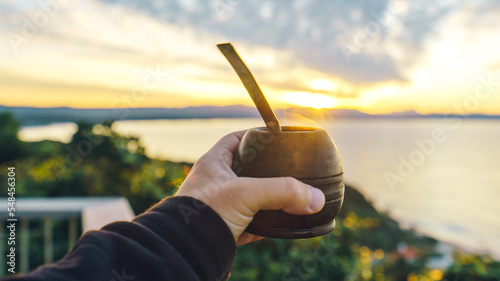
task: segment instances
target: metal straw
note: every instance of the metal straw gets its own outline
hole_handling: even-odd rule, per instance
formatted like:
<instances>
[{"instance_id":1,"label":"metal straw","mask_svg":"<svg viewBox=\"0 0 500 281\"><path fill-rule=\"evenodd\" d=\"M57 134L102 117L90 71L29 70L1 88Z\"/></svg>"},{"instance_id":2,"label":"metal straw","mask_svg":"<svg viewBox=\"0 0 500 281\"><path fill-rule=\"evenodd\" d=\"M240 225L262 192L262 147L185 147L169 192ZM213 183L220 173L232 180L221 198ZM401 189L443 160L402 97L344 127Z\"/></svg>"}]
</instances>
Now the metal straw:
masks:
<instances>
[{"instance_id":1,"label":"metal straw","mask_svg":"<svg viewBox=\"0 0 500 281\"><path fill-rule=\"evenodd\" d=\"M268 129L273 132L282 132L281 127L277 118L252 74L234 48L230 43L225 43L216 45L229 62L241 80L257 108Z\"/></svg>"}]
</instances>

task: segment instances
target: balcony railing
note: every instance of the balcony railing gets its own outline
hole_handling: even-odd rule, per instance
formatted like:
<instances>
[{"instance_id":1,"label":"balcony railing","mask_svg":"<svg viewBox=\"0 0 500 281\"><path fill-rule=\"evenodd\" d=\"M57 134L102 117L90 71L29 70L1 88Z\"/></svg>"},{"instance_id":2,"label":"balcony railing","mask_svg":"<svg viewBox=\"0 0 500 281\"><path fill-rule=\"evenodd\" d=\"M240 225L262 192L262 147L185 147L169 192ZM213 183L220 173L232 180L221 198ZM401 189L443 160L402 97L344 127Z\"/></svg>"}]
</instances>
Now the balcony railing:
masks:
<instances>
[{"instance_id":1,"label":"balcony railing","mask_svg":"<svg viewBox=\"0 0 500 281\"><path fill-rule=\"evenodd\" d=\"M82 226L82 232L99 229L110 222L122 220L128 221L133 218L134 214L126 198L120 197L68 197L46 198L17 198L13 215L8 211L8 203L7 198L0 197L0 246L0 277L5 276L9 265L3 260L8 261L7 256L12 246L16 248L16 272L25 273L32 269L29 263L30 251L37 250L30 246L30 240L29 223L35 221L43 221L43 260L44 264L54 262L54 242L53 223L54 219L68 221L67 237L69 250L74 245L77 239L82 234L78 230L78 222L81 218ZM15 234L15 245L7 245L7 240ZM6 226L13 222L16 230L12 233Z\"/></svg>"}]
</instances>

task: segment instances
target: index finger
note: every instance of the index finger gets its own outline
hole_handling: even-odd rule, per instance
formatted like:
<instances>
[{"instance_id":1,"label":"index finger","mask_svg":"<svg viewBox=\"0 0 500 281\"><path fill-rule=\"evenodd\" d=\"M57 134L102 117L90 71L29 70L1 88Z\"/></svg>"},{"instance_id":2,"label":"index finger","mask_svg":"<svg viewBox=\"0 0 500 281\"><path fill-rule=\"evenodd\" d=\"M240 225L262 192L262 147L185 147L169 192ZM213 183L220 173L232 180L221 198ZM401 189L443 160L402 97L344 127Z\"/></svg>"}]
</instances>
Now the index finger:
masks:
<instances>
[{"instance_id":1,"label":"index finger","mask_svg":"<svg viewBox=\"0 0 500 281\"><path fill-rule=\"evenodd\" d=\"M221 156L225 164L229 167L232 165L232 160L238 146L243 136L247 130L240 131L234 132L225 136L221 139L210 149L209 154Z\"/></svg>"},{"instance_id":2,"label":"index finger","mask_svg":"<svg viewBox=\"0 0 500 281\"><path fill-rule=\"evenodd\" d=\"M248 130L241 130L243 131L239 131L231 133L225 136L221 139L213 146L211 150L229 150L233 155L236 150L243 136L247 131Z\"/></svg>"}]
</instances>

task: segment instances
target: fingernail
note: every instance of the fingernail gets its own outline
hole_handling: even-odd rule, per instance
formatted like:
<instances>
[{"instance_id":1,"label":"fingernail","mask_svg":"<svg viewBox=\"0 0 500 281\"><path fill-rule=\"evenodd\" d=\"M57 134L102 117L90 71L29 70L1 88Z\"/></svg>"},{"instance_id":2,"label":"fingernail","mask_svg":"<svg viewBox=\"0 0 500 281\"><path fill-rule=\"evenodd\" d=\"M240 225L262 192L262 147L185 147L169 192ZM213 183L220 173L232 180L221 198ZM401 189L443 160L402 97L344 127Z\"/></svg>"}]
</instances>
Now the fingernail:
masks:
<instances>
[{"instance_id":1,"label":"fingernail","mask_svg":"<svg viewBox=\"0 0 500 281\"><path fill-rule=\"evenodd\" d=\"M324 205L325 199L324 195L322 191L314 187L310 186L311 195L311 199L309 207L312 211L318 211L322 209Z\"/></svg>"}]
</instances>

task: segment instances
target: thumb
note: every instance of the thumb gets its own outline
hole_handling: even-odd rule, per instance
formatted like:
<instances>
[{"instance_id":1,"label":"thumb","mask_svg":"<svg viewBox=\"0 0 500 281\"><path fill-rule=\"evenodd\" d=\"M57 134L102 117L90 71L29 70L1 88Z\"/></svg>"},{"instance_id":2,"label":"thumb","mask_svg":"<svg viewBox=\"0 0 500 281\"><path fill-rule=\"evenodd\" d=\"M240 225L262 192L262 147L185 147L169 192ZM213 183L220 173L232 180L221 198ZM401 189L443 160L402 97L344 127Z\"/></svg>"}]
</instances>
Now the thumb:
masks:
<instances>
[{"instance_id":1,"label":"thumb","mask_svg":"<svg viewBox=\"0 0 500 281\"><path fill-rule=\"evenodd\" d=\"M319 212L323 207L325 203L325 198L324 194L321 190L305 184L294 178L288 177L283 177L279 178L244 178L243 189L245 189L246 205L255 213L260 210L282 210L288 213L298 215L305 215Z\"/></svg>"}]
</instances>

